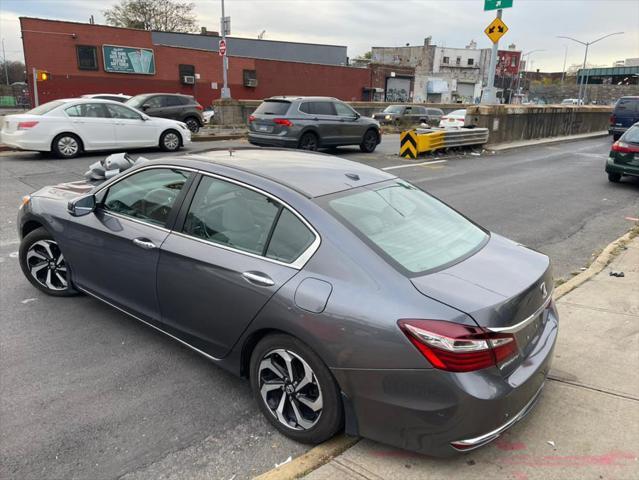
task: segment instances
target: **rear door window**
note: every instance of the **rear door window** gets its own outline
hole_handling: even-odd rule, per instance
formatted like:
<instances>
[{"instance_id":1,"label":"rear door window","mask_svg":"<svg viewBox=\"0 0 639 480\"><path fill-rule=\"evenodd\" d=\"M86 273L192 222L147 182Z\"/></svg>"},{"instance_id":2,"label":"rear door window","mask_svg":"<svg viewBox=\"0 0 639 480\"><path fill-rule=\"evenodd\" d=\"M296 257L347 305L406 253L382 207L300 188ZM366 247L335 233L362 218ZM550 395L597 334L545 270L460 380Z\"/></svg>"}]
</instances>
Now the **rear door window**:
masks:
<instances>
[{"instance_id":1,"label":"rear door window","mask_svg":"<svg viewBox=\"0 0 639 480\"><path fill-rule=\"evenodd\" d=\"M315 239L315 236L300 219L287 209L283 209L273 232L266 251L266 257L286 263L292 263L309 248Z\"/></svg>"},{"instance_id":2,"label":"rear door window","mask_svg":"<svg viewBox=\"0 0 639 480\"><path fill-rule=\"evenodd\" d=\"M336 116L337 114L334 106L332 102L311 102L311 113L317 115Z\"/></svg>"},{"instance_id":3,"label":"rear door window","mask_svg":"<svg viewBox=\"0 0 639 480\"><path fill-rule=\"evenodd\" d=\"M168 96L166 97L165 98L166 106L169 107L183 106L185 103L182 98L183 97L173 96Z\"/></svg>"},{"instance_id":4,"label":"rear door window","mask_svg":"<svg viewBox=\"0 0 639 480\"><path fill-rule=\"evenodd\" d=\"M110 118L110 115L103 103L86 103L84 104L79 104L65 109L66 114L71 117L96 118Z\"/></svg>"},{"instance_id":5,"label":"rear door window","mask_svg":"<svg viewBox=\"0 0 639 480\"><path fill-rule=\"evenodd\" d=\"M258 107L253 113L255 115L285 115L290 107L291 103L287 101L280 101L268 100L263 102Z\"/></svg>"}]
</instances>

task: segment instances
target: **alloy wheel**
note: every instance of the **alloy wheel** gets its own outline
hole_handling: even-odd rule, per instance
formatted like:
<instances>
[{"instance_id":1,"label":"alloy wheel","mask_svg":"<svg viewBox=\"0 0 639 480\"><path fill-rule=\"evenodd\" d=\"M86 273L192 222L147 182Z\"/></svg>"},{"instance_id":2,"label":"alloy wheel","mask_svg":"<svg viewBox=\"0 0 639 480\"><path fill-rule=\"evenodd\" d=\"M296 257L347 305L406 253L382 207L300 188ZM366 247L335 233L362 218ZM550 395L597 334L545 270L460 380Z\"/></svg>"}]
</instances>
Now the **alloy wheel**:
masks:
<instances>
[{"instance_id":1,"label":"alloy wheel","mask_svg":"<svg viewBox=\"0 0 639 480\"><path fill-rule=\"evenodd\" d=\"M308 430L315 426L319 420L323 409L322 391L316 376L309 364L297 354L289 350L277 349L269 352L262 359L259 365L258 374L259 389L261 397L270 412L282 425L295 430Z\"/></svg>"},{"instance_id":2,"label":"alloy wheel","mask_svg":"<svg viewBox=\"0 0 639 480\"><path fill-rule=\"evenodd\" d=\"M316 151L318 147L317 141L315 136L313 135L305 135L302 139L301 143L300 148L304 150Z\"/></svg>"},{"instance_id":3,"label":"alloy wheel","mask_svg":"<svg viewBox=\"0 0 639 480\"><path fill-rule=\"evenodd\" d=\"M55 291L63 291L68 289L67 268L65 260L56 242L51 240L39 240L31 245L28 250L26 256L26 261L28 269L31 275L39 284L48 289Z\"/></svg>"},{"instance_id":4,"label":"alloy wheel","mask_svg":"<svg viewBox=\"0 0 639 480\"><path fill-rule=\"evenodd\" d=\"M375 133L371 131L369 131L366 135L364 142L366 149L372 151L375 147L377 143L377 138Z\"/></svg>"},{"instance_id":5,"label":"alloy wheel","mask_svg":"<svg viewBox=\"0 0 639 480\"><path fill-rule=\"evenodd\" d=\"M64 136L59 139L57 143L58 151L63 155L68 157L73 156L77 154L79 149L79 145L77 141L74 137L68 136Z\"/></svg>"},{"instance_id":6,"label":"alloy wheel","mask_svg":"<svg viewBox=\"0 0 639 480\"><path fill-rule=\"evenodd\" d=\"M186 121L186 124L190 131L194 133L196 133L198 132L200 127L198 122L197 121L193 119L190 119Z\"/></svg>"},{"instance_id":7,"label":"alloy wheel","mask_svg":"<svg viewBox=\"0 0 639 480\"><path fill-rule=\"evenodd\" d=\"M168 132L164 137L164 146L169 150L176 150L179 146L179 142L180 142L179 138L177 134L172 132Z\"/></svg>"}]
</instances>

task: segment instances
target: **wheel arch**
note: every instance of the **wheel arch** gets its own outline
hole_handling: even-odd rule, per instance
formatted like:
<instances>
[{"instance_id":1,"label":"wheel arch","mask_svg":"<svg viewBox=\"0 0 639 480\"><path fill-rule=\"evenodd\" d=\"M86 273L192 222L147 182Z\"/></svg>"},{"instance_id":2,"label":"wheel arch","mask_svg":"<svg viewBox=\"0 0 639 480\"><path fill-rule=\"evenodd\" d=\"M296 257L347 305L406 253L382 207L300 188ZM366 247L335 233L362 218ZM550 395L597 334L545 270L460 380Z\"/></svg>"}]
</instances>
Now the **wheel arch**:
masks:
<instances>
[{"instance_id":1,"label":"wheel arch","mask_svg":"<svg viewBox=\"0 0 639 480\"><path fill-rule=\"evenodd\" d=\"M285 334L290 335L290 334L282 330L274 328L263 328L250 333L243 342L240 357L240 368L239 373L242 378L250 378L250 362L252 354L255 348L260 341L267 336L273 334Z\"/></svg>"},{"instance_id":2,"label":"wheel arch","mask_svg":"<svg viewBox=\"0 0 639 480\"><path fill-rule=\"evenodd\" d=\"M51 152L55 152L55 151L53 147L55 140L62 135L72 135L78 139L80 143L80 151L85 151L85 143L81 136L77 133L73 131L65 130L64 130L55 134L52 139L50 143L50 150Z\"/></svg>"},{"instance_id":3,"label":"wheel arch","mask_svg":"<svg viewBox=\"0 0 639 480\"><path fill-rule=\"evenodd\" d=\"M166 128L161 131L159 136L158 139L158 144L161 145L162 138L164 134L171 131L176 133L178 136L180 142L180 146L183 147L184 145L184 139L182 135L178 129L174 127L171 126Z\"/></svg>"},{"instance_id":4,"label":"wheel arch","mask_svg":"<svg viewBox=\"0 0 639 480\"><path fill-rule=\"evenodd\" d=\"M21 226L20 231L20 237L21 239L33 231L39 228L46 228L46 226L41 222L35 219L29 219Z\"/></svg>"}]
</instances>

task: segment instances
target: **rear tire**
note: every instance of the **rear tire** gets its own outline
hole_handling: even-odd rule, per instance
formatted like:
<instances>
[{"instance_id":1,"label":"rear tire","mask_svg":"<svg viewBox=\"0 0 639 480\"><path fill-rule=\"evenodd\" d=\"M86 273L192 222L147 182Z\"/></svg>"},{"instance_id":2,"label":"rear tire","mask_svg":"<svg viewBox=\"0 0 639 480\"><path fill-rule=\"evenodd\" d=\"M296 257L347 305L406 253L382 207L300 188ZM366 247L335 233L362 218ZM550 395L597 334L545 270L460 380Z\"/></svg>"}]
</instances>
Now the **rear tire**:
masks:
<instances>
[{"instance_id":1,"label":"rear tire","mask_svg":"<svg viewBox=\"0 0 639 480\"><path fill-rule=\"evenodd\" d=\"M360 145L360 150L365 153L370 153L374 152L378 144L379 137L377 132L371 129L366 132L364 136Z\"/></svg>"},{"instance_id":2,"label":"rear tire","mask_svg":"<svg viewBox=\"0 0 639 480\"><path fill-rule=\"evenodd\" d=\"M343 408L339 389L331 373L319 356L305 344L296 338L285 334L274 334L266 337L259 342L253 351L250 364L250 381L253 392L260 409L271 424L279 431L291 439L304 443L317 444L330 438L343 428Z\"/></svg>"},{"instance_id":3,"label":"rear tire","mask_svg":"<svg viewBox=\"0 0 639 480\"><path fill-rule=\"evenodd\" d=\"M197 133L201 127L200 122L194 117L189 117L184 120L184 122L192 133Z\"/></svg>"},{"instance_id":4,"label":"rear tire","mask_svg":"<svg viewBox=\"0 0 639 480\"><path fill-rule=\"evenodd\" d=\"M71 296L79 294L72 286L70 269L57 243L49 232L43 226L32 231L23 238L19 250L19 262L23 273L32 285L41 291L52 296Z\"/></svg>"},{"instance_id":5,"label":"rear tire","mask_svg":"<svg viewBox=\"0 0 639 480\"><path fill-rule=\"evenodd\" d=\"M610 182L617 183L621 181L621 179L622 175L618 173L613 172L609 172L608 175L608 179Z\"/></svg>"},{"instance_id":6,"label":"rear tire","mask_svg":"<svg viewBox=\"0 0 639 480\"><path fill-rule=\"evenodd\" d=\"M298 144L298 148L304 150L313 151L317 151L319 147L319 139L317 135L311 132L306 132L301 136Z\"/></svg>"},{"instance_id":7,"label":"rear tire","mask_svg":"<svg viewBox=\"0 0 639 480\"><path fill-rule=\"evenodd\" d=\"M70 133L62 133L55 137L52 143L52 150L57 157L63 159L69 159L77 157L82 152L82 143L80 139L77 135Z\"/></svg>"},{"instance_id":8,"label":"rear tire","mask_svg":"<svg viewBox=\"0 0 639 480\"><path fill-rule=\"evenodd\" d=\"M180 149L181 145L181 136L177 131L173 130L168 130L163 132L160 138L159 145L163 151L174 152Z\"/></svg>"}]
</instances>

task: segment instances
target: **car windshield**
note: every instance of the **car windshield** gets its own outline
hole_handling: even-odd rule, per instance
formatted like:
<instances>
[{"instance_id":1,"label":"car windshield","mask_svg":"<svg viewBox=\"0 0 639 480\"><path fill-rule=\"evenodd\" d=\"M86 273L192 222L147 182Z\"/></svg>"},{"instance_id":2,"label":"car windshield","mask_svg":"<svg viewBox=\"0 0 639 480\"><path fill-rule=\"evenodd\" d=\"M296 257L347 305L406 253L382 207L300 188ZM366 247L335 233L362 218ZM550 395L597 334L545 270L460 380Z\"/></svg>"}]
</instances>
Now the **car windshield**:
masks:
<instances>
[{"instance_id":1,"label":"car windshield","mask_svg":"<svg viewBox=\"0 0 639 480\"><path fill-rule=\"evenodd\" d=\"M268 100L261 103L258 107L253 113L255 114L270 115L284 115L288 110L291 104L289 101Z\"/></svg>"},{"instance_id":2,"label":"car windshield","mask_svg":"<svg viewBox=\"0 0 639 480\"><path fill-rule=\"evenodd\" d=\"M487 233L455 211L411 184L398 180L371 187L348 191L328 201L328 210L342 220L351 228L393 261L412 273L423 272L441 267L455 262L479 249L484 244L488 237Z\"/></svg>"},{"instance_id":3,"label":"car windshield","mask_svg":"<svg viewBox=\"0 0 639 480\"><path fill-rule=\"evenodd\" d=\"M148 95L138 95L131 98L125 102L124 103L134 108L139 109L144 103L148 98Z\"/></svg>"},{"instance_id":4,"label":"car windshield","mask_svg":"<svg viewBox=\"0 0 639 480\"><path fill-rule=\"evenodd\" d=\"M392 113L401 114L403 110L403 106L396 105L392 105L385 108L384 113Z\"/></svg>"},{"instance_id":5,"label":"car windshield","mask_svg":"<svg viewBox=\"0 0 639 480\"><path fill-rule=\"evenodd\" d=\"M66 102L58 100L59 101L52 101L39 106L32 109L25 113L32 115L43 115L60 106L66 103Z\"/></svg>"},{"instance_id":6,"label":"car windshield","mask_svg":"<svg viewBox=\"0 0 639 480\"><path fill-rule=\"evenodd\" d=\"M639 144L639 126L633 126L625 132L625 133L621 138L620 140L624 142L636 144Z\"/></svg>"},{"instance_id":7,"label":"car windshield","mask_svg":"<svg viewBox=\"0 0 639 480\"><path fill-rule=\"evenodd\" d=\"M456 110L448 114L450 116L465 117L466 115L466 110L464 109L459 109L461 110Z\"/></svg>"}]
</instances>

